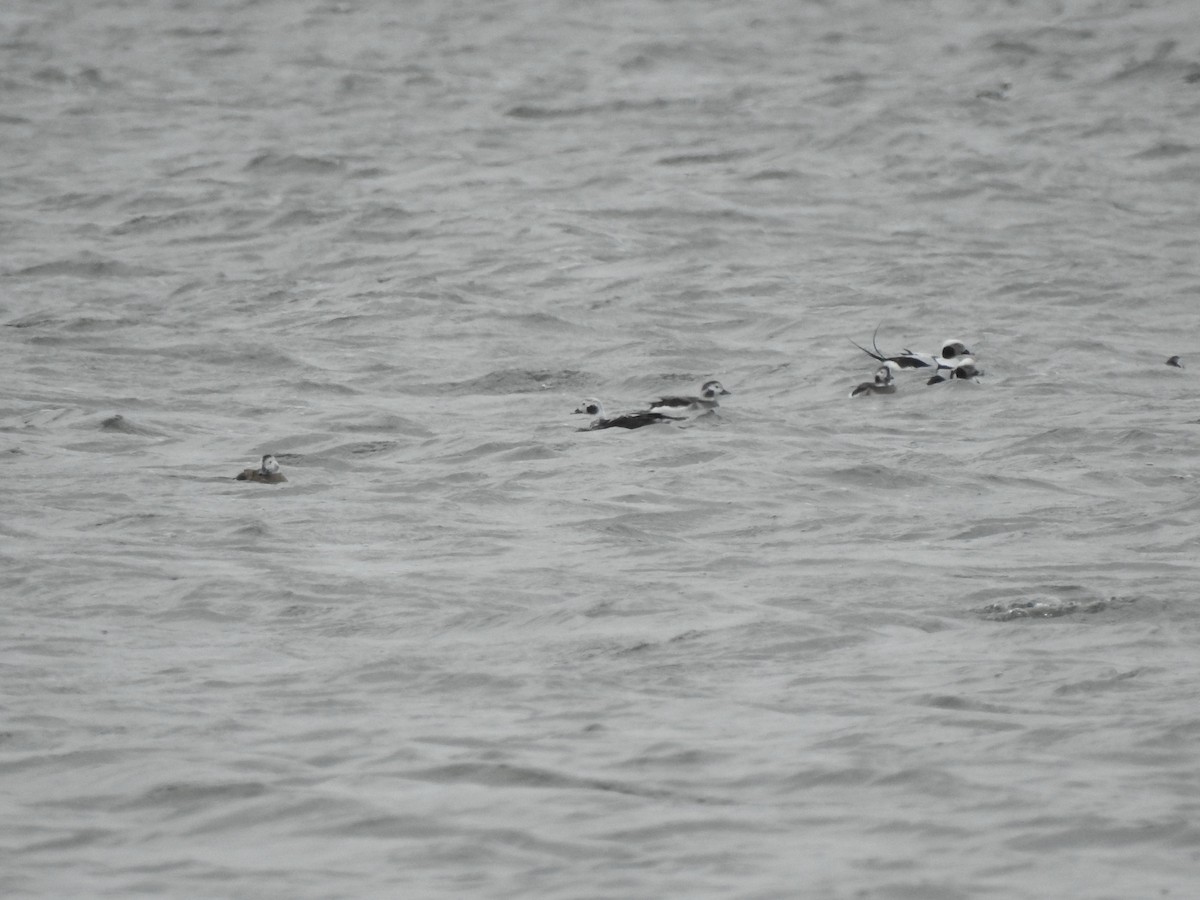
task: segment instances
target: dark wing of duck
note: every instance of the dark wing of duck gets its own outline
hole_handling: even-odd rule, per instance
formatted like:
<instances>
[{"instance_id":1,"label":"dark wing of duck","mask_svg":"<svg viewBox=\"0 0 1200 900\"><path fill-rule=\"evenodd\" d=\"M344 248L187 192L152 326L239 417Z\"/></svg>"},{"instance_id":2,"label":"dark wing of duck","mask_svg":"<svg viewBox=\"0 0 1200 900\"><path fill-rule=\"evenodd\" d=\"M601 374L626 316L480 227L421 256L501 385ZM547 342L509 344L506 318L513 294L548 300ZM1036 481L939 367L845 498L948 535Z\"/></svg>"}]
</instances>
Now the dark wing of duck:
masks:
<instances>
[{"instance_id":1,"label":"dark wing of duck","mask_svg":"<svg viewBox=\"0 0 1200 900\"><path fill-rule=\"evenodd\" d=\"M671 416L655 412L643 411L614 417L610 419L600 419L594 424L593 429L616 427L628 429L632 429L668 421L678 421L680 417Z\"/></svg>"},{"instance_id":2,"label":"dark wing of duck","mask_svg":"<svg viewBox=\"0 0 1200 900\"><path fill-rule=\"evenodd\" d=\"M680 410L688 409L697 403L697 399L678 396L671 397L664 397L649 403L649 407L661 407Z\"/></svg>"},{"instance_id":3,"label":"dark wing of duck","mask_svg":"<svg viewBox=\"0 0 1200 900\"><path fill-rule=\"evenodd\" d=\"M926 359L922 358L923 354L917 354L907 348L902 351L902 355L889 358L890 361L895 363L902 368L912 368L935 367L936 364Z\"/></svg>"}]
</instances>

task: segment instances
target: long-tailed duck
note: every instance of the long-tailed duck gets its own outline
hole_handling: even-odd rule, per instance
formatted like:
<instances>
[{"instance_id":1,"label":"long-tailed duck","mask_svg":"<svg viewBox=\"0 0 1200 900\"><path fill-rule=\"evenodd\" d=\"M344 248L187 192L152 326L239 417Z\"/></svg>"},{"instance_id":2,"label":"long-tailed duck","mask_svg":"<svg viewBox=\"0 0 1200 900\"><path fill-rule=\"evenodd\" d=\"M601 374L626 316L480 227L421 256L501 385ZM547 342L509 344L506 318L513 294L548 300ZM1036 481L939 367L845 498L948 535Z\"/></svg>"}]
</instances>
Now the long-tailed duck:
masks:
<instances>
[{"instance_id":1,"label":"long-tailed duck","mask_svg":"<svg viewBox=\"0 0 1200 900\"><path fill-rule=\"evenodd\" d=\"M862 382L851 391L851 397L873 394L891 394L895 392L896 388L893 375L893 367L895 363L888 361L876 370L873 382Z\"/></svg>"},{"instance_id":2,"label":"long-tailed duck","mask_svg":"<svg viewBox=\"0 0 1200 900\"><path fill-rule=\"evenodd\" d=\"M905 349L898 355L890 357L884 355L877 346L874 334L872 340L873 350L869 350L853 341L850 342L861 350L881 362L892 362L902 369L932 368L936 370L951 370L958 367L963 357L973 357L973 352L959 339L949 339L944 341L940 355L918 353Z\"/></svg>"},{"instance_id":3,"label":"long-tailed duck","mask_svg":"<svg viewBox=\"0 0 1200 900\"><path fill-rule=\"evenodd\" d=\"M731 395L731 392L724 388L719 381L711 380L702 385L699 396L673 396L663 397L653 401L648 404L649 411L663 413L688 413L715 410L719 405L718 396Z\"/></svg>"},{"instance_id":4,"label":"long-tailed duck","mask_svg":"<svg viewBox=\"0 0 1200 900\"><path fill-rule=\"evenodd\" d=\"M237 475L235 480L241 480L275 484L289 480L282 473L278 464L273 455L267 454L262 457L259 469L247 468Z\"/></svg>"},{"instance_id":5,"label":"long-tailed duck","mask_svg":"<svg viewBox=\"0 0 1200 900\"><path fill-rule=\"evenodd\" d=\"M583 401L580 407L574 410L574 414L586 414L594 417L593 422L587 428L577 429L581 431L595 430L616 427L628 429L638 428L649 425L678 420L683 417L669 416L659 412L643 411L607 418L602 404L598 399L588 398Z\"/></svg>"}]
</instances>

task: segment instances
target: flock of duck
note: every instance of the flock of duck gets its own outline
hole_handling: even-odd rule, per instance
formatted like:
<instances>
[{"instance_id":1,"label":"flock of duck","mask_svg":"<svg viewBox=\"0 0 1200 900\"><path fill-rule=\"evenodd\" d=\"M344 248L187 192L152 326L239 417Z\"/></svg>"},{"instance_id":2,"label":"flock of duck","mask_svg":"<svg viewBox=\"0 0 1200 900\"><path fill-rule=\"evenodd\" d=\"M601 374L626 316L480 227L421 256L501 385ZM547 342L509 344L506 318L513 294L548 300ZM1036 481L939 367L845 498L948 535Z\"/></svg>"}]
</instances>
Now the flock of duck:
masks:
<instances>
[{"instance_id":1,"label":"flock of duck","mask_svg":"<svg viewBox=\"0 0 1200 900\"><path fill-rule=\"evenodd\" d=\"M671 421L679 421L690 417L714 412L719 406L718 397L732 394L717 381L711 380L702 385L699 396L666 396L650 402L646 409L611 417L607 416L600 400L593 398L586 398L573 414L585 414L593 417L591 424L579 431L587 431L616 427L630 429Z\"/></svg>"},{"instance_id":2,"label":"flock of duck","mask_svg":"<svg viewBox=\"0 0 1200 900\"><path fill-rule=\"evenodd\" d=\"M890 357L880 351L876 342L878 328L872 338L872 350L851 341L856 347L880 363L872 381L860 383L850 393L851 397L894 393L896 389L896 374L906 372L927 376L926 384L931 385L957 380L974 381L985 372L978 367L974 352L958 339L945 340L938 354L917 353L907 349ZM573 413L592 416L592 423L578 431L591 431L612 428L632 429L671 422L715 413L719 406L719 397L732 395L718 380L704 382L697 396L665 396L649 402L645 409L609 416L599 398L586 398ZM236 480L275 484L287 481L273 455L265 454L257 468L247 468L236 476ZM1173 356L1167 360L1167 365L1183 368L1180 357Z\"/></svg>"},{"instance_id":3,"label":"flock of duck","mask_svg":"<svg viewBox=\"0 0 1200 900\"><path fill-rule=\"evenodd\" d=\"M877 328L871 350L851 342L883 365L876 370L873 381L861 383L851 391L851 397L873 394L890 394L896 391L895 374L902 371L911 371L930 375L926 384L935 384L957 379L974 381L984 372L978 367L973 351L961 340L949 339L944 342L939 355L919 353L906 349L896 356L885 356L876 344ZM719 406L718 397L731 394L716 380L705 382L698 396L680 396L666 397L650 402L644 410L608 417L600 400L593 398L585 399L575 413L591 415L594 419L588 427L579 430L586 431L616 427L629 429L683 419L694 415L714 412Z\"/></svg>"},{"instance_id":4,"label":"flock of duck","mask_svg":"<svg viewBox=\"0 0 1200 900\"><path fill-rule=\"evenodd\" d=\"M873 334L871 351L855 343L865 353L882 363L877 370L873 381L860 384L853 389L850 396L895 393L895 373L903 371L912 371L930 375L927 384L934 384L956 379L973 380L984 373L977 366L973 352L960 340L946 340L939 355L916 353L906 349L896 356L886 356L879 350ZM649 402L644 409L608 416L602 402L595 398L586 398L573 413L592 416L590 424L578 431L591 431L612 428L634 429L646 426L667 423L715 413L719 406L719 397L732 395L718 380L704 382L697 396L665 396ZM273 454L265 454L258 467L244 469L235 480L274 484L287 482Z\"/></svg>"},{"instance_id":5,"label":"flock of duck","mask_svg":"<svg viewBox=\"0 0 1200 900\"><path fill-rule=\"evenodd\" d=\"M627 429L639 428L648 425L681 420L714 412L719 406L718 397L732 394L717 381L711 380L702 385L699 396L666 396L651 402L647 409L608 417L600 399L587 398L573 413L593 416L591 425L577 430L587 431L617 427ZM283 474L277 461L271 453L262 456L258 468L247 468L237 475L235 480L274 484L282 483L288 480Z\"/></svg>"},{"instance_id":6,"label":"flock of duck","mask_svg":"<svg viewBox=\"0 0 1200 900\"><path fill-rule=\"evenodd\" d=\"M932 385L957 379L975 381L983 372L978 366L973 352L959 339L946 339L939 354L924 354L905 349L898 355L888 357L879 350L876 342L877 332L872 338L872 351L852 341L856 347L883 364L876 370L873 382L862 382L851 391L851 397L873 394L888 394L896 392L895 373L902 371L909 371L930 376L926 383Z\"/></svg>"}]
</instances>

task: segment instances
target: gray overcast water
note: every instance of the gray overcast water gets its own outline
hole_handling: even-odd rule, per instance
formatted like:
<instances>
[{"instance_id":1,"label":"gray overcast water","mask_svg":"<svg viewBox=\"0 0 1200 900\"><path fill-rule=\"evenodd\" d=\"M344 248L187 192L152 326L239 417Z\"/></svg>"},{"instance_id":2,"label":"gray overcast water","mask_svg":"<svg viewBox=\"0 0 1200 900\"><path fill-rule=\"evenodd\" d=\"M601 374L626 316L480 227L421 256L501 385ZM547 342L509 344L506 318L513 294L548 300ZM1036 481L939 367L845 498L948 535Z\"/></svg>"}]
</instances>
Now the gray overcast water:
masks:
<instances>
[{"instance_id":1,"label":"gray overcast water","mask_svg":"<svg viewBox=\"0 0 1200 900\"><path fill-rule=\"evenodd\" d=\"M1200 873L1199 502L1200 426L1200 21L1194 0L825 0L9 1L0 11L0 893L7 898L789 898L899 900L1194 897ZM893 396L848 397L876 366L857 349L877 328L883 349L935 350L950 336L975 349L984 377L932 387L904 372ZM714 377L731 389L718 414L635 430L579 431L584 396L625 411ZM264 452L278 456L287 484L235 482Z\"/></svg>"}]
</instances>

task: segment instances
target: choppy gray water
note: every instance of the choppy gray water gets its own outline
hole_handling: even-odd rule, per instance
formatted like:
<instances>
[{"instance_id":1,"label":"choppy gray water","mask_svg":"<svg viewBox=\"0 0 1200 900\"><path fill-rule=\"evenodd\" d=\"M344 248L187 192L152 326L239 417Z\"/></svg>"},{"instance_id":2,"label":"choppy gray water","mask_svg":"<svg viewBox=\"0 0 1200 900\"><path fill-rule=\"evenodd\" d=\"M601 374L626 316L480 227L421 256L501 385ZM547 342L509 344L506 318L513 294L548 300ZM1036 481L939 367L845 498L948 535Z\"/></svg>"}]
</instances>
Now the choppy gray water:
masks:
<instances>
[{"instance_id":1,"label":"choppy gray water","mask_svg":"<svg viewBox=\"0 0 1200 900\"><path fill-rule=\"evenodd\" d=\"M2 655L0 890L6 897L1119 898L1193 895L1200 864L1197 568L1200 329L1200 34L1193 0L1052 2L654 2L42 2L15 0L0 8L0 340L5 362L0 408ZM953 335L975 346L986 377L930 389L909 377L893 397L846 397L875 367L856 349L882 321L881 346L931 348ZM683 426L581 433L571 411L585 395L626 407L712 377L734 390L719 414ZM290 481L278 487L231 480L263 452L276 453Z\"/></svg>"}]
</instances>

